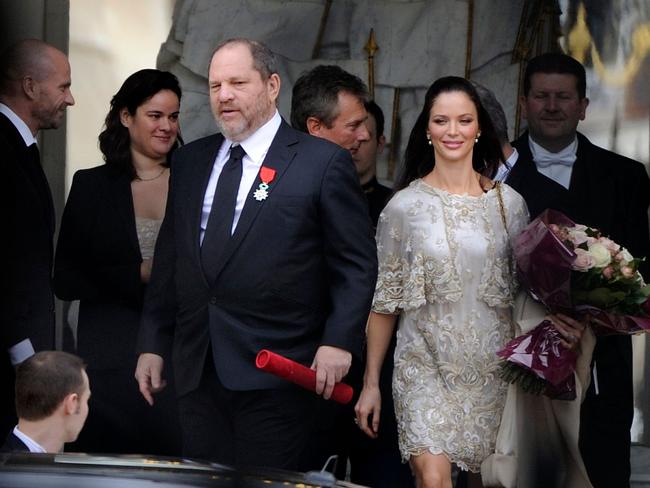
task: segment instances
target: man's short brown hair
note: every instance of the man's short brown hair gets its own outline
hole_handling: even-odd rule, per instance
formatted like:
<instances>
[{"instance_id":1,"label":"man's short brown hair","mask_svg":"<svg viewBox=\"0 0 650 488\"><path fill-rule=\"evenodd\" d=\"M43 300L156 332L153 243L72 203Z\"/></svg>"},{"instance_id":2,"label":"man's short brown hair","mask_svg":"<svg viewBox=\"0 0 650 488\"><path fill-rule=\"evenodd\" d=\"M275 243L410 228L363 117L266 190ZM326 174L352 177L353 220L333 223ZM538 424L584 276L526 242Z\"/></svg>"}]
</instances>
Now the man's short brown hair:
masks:
<instances>
[{"instance_id":1,"label":"man's short brown hair","mask_svg":"<svg viewBox=\"0 0 650 488\"><path fill-rule=\"evenodd\" d=\"M61 403L67 395L74 393L82 395L84 386L83 372L86 364L80 358L72 354L60 351L41 351L27 359L17 367L15 387L16 397L16 410L18 418L33 421L41 420L51 415Z\"/></svg>"}]
</instances>

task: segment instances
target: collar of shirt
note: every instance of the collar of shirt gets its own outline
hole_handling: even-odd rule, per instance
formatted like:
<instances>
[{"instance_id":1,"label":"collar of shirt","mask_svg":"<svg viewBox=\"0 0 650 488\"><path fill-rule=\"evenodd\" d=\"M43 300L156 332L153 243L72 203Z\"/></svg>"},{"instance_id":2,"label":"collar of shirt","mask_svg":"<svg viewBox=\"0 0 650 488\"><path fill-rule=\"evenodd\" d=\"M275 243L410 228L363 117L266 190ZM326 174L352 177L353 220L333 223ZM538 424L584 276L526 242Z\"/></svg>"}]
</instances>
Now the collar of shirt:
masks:
<instances>
[{"instance_id":1,"label":"collar of shirt","mask_svg":"<svg viewBox=\"0 0 650 488\"><path fill-rule=\"evenodd\" d=\"M276 110L274 116L250 136L240 143L246 153L242 161L242 175L238 192L231 231L233 234L237 225L247 197L256 179L265 157L282 121L278 111ZM218 180L224 165L227 161L233 141L225 138L218 152L206 190L203 201L200 235L200 242L202 243L207 225Z\"/></svg>"},{"instance_id":2,"label":"collar of shirt","mask_svg":"<svg viewBox=\"0 0 650 488\"><path fill-rule=\"evenodd\" d=\"M512 147L512 152L510 156L499 166L496 174L493 181L505 181L509 174L512 169L518 160L519 154L516 148Z\"/></svg>"},{"instance_id":3,"label":"collar of shirt","mask_svg":"<svg viewBox=\"0 0 650 488\"><path fill-rule=\"evenodd\" d=\"M13 434L21 440L28 448L31 453L46 453L47 451L41 445L25 434L18 429L18 426L15 426L13 430Z\"/></svg>"},{"instance_id":4,"label":"collar of shirt","mask_svg":"<svg viewBox=\"0 0 650 488\"><path fill-rule=\"evenodd\" d=\"M31 131L22 119L6 105L0 102L0 113L4 114L12 123L16 128L20 134L24 141L26 146L28 147L38 142L34 136Z\"/></svg>"},{"instance_id":5,"label":"collar of shirt","mask_svg":"<svg viewBox=\"0 0 650 488\"><path fill-rule=\"evenodd\" d=\"M259 162L260 165L270 146L281 124L281 118L276 108L274 116L246 139L240 143L242 147L245 151L248 158L255 162ZM232 145L232 141L226 140L228 149Z\"/></svg>"}]
</instances>

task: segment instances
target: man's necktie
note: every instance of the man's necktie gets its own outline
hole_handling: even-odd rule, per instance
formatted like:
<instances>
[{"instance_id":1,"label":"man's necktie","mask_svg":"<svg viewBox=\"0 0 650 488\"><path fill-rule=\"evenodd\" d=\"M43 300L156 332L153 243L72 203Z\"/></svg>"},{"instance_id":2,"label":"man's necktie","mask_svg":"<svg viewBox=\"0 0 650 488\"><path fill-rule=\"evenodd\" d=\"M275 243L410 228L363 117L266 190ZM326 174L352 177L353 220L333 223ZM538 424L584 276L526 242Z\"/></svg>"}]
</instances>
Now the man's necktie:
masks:
<instances>
[{"instance_id":1,"label":"man's necktie","mask_svg":"<svg viewBox=\"0 0 650 488\"><path fill-rule=\"evenodd\" d=\"M241 146L231 146L229 159L224 166L218 180L206 229L201 249L201 257L203 269L211 284L216 277L216 268L219 258L231 236L231 231L234 217L237 195L242 174L242 162L245 152Z\"/></svg>"}]
</instances>

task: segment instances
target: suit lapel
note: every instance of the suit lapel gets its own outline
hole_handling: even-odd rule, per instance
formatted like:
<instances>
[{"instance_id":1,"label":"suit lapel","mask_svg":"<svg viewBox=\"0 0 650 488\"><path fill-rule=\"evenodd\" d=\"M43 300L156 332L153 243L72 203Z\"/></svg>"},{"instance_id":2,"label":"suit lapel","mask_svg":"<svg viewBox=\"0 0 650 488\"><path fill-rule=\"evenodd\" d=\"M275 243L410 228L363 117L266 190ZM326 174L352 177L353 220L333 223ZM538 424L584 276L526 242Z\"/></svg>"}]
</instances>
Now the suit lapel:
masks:
<instances>
[{"instance_id":1,"label":"suit lapel","mask_svg":"<svg viewBox=\"0 0 650 488\"><path fill-rule=\"evenodd\" d=\"M524 197L532 220L548 207L570 214L573 205L570 192L558 183L539 172L533 160L528 141L528 131L512 144L518 151L520 155L506 182Z\"/></svg>"},{"instance_id":2,"label":"suit lapel","mask_svg":"<svg viewBox=\"0 0 650 488\"><path fill-rule=\"evenodd\" d=\"M112 174L109 180L109 193L113 199L115 208L125 227L128 237L129 243L136 255L141 256L139 243L136 226L133 199L130 182L127 176L123 174Z\"/></svg>"},{"instance_id":3,"label":"suit lapel","mask_svg":"<svg viewBox=\"0 0 650 488\"><path fill-rule=\"evenodd\" d=\"M274 179L269 186L267 200L258 201L252 196L261 182L259 173L247 197L239 220L234 233L220 257L215 275L217 278L222 269L248 233L257 215L268 200L273 198L274 189L291 163L295 155L295 151L291 146L297 142L295 135L290 127L283 121L267 153L262 165L276 170Z\"/></svg>"}]
</instances>

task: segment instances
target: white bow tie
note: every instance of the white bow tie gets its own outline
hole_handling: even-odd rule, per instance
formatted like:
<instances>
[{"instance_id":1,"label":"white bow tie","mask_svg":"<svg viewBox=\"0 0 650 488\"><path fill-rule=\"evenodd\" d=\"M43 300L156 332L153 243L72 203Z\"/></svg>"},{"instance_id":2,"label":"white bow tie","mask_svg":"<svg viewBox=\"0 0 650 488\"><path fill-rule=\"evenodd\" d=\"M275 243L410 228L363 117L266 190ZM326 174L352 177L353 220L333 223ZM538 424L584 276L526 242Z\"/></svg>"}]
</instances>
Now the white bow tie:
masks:
<instances>
[{"instance_id":1,"label":"white bow tie","mask_svg":"<svg viewBox=\"0 0 650 488\"><path fill-rule=\"evenodd\" d=\"M538 144L529 137L529 144L534 162L538 167L545 168L556 165L571 167L576 160L577 146L577 138L569 145L558 152L554 153L547 150Z\"/></svg>"}]
</instances>

